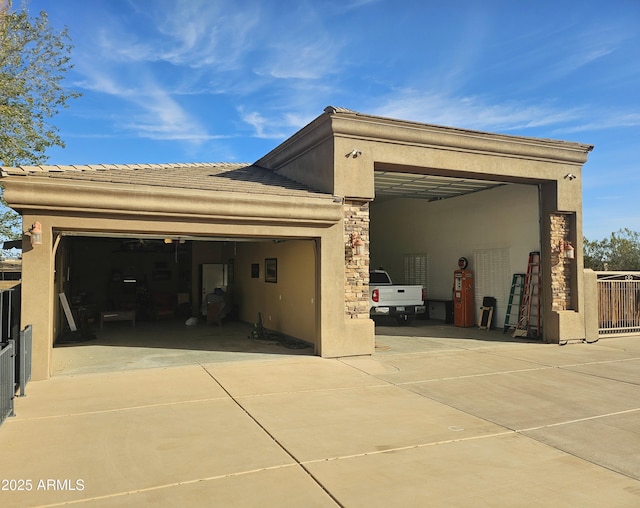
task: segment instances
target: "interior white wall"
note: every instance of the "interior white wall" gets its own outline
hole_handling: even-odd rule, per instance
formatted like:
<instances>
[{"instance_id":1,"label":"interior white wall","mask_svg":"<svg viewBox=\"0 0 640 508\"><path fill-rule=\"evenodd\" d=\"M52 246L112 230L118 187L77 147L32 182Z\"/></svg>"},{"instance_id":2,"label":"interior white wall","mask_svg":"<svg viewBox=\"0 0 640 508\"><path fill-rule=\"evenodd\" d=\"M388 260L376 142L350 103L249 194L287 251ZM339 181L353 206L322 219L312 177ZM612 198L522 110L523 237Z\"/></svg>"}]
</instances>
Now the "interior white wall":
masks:
<instances>
[{"instance_id":1,"label":"interior white wall","mask_svg":"<svg viewBox=\"0 0 640 508\"><path fill-rule=\"evenodd\" d=\"M508 253L509 280L503 284L503 294L509 295L512 273L526 273L529 252L539 250L540 238L538 195L537 186L509 184L499 187L455 198L432 202L416 199L398 199L374 201L370 209L370 252L372 268L382 267L388 271L396 284L404 283L404 254L427 254L429 259L427 295L432 298L452 299L453 273L457 268L457 260L464 255L470 262L468 269L474 271L474 252L479 249L505 249ZM501 327L504 323L507 301L502 301L498 296L497 309L494 325ZM476 316L482 301L475 301ZM492 274L482 274L486 277Z\"/></svg>"}]
</instances>

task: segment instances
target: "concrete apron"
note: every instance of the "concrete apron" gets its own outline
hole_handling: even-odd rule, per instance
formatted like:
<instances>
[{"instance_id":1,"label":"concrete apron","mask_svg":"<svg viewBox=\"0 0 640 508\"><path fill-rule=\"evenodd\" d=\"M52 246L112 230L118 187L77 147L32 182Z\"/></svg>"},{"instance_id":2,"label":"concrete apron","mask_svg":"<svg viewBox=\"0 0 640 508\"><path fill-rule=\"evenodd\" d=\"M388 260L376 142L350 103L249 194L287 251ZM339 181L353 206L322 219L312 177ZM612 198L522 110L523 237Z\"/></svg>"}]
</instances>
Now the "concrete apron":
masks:
<instances>
[{"instance_id":1,"label":"concrete apron","mask_svg":"<svg viewBox=\"0 0 640 508\"><path fill-rule=\"evenodd\" d=\"M250 337L254 325L240 322L226 322L223 326L207 325L202 319L197 326L186 326L183 319L155 322L138 322L134 328L129 322L106 322L103 329L94 330L95 338L82 342L57 345L53 350L52 375L64 375L174 366L255 359L267 359L275 355L313 355L313 347L293 349L272 340L257 340Z\"/></svg>"},{"instance_id":2,"label":"concrete apron","mask_svg":"<svg viewBox=\"0 0 640 508\"><path fill-rule=\"evenodd\" d=\"M378 342L386 346L372 358L359 357L330 360L309 356L281 354L206 363L58 376L28 385L27 397L16 399L16 416L0 426L0 478L7 480L0 491L1 506L55 505L72 501L93 506L173 505L216 506L541 506L640 506L640 454L632 452L640 447L640 338L606 339L595 344L557 345L489 341L463 337L421 337L378 334Z\"/></svg>"}]
</instances>

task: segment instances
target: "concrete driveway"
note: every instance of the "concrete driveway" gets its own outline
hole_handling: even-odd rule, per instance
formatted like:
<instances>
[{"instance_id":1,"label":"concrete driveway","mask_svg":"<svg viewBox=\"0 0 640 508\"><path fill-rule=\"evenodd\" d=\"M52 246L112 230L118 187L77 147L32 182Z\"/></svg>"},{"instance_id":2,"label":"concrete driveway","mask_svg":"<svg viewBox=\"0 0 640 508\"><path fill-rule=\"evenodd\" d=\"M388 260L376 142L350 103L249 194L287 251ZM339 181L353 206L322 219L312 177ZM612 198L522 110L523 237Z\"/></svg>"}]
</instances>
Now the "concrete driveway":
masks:
<instances>
[{"instance_id":1,"label":"concrete driveway","mask_svg":"<svg viewBox=\"0 0 640 508\"><path fill-rule=\"evenodd\" d=\"M345 506L349 507L430 506L463 507L471 506L640 507L640 337L601 340L594 344L549 345L488 338L461 331L458 337L424 336L418 327L399 328L379 329L375 356L335 359L283 354L229 361L56 376L27 386L27 397L16 399L16 416L0 426L0 506L56 506L68 503L83 506Z\"/></svg>"}]
</instances>

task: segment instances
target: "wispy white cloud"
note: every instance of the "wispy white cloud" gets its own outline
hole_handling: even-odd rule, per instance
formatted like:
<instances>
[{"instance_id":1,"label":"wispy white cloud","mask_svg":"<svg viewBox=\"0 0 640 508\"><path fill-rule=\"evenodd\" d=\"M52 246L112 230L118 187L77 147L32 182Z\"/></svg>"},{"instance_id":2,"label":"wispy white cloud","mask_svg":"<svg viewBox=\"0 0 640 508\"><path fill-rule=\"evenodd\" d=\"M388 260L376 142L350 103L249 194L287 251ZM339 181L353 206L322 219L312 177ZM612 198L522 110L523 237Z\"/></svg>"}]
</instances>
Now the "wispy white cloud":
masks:
<instances>
[{"instance_id":1,"label":"wispy white cloud","mask_svg":"<svg viewBox=\"0 0 640 508\"><path fill-rule=\"evenodd\" d=\"M198 144L205 140L227 137L210 134L206 126L215 115L202 118L202 107L195 111L188 108L189 99L180 100L180 96L204 95L217 91L216 74L239 65L249 33L255 25L259 9L228 9L216 2L190 0L186 1L159 1L151 3L130 2L130 7L136 11L125 18L105 10L101 29L83 44L75 59L77 78L76 85L88 91L104 94L132 105L125 114L120 107L116 112L103 113L115 127L143 138L186 141L192 144Z\"/></svg>"},{"instance_id":2,"label":"wispy white cloud","mask_svg":"<svg viewBox=\"0 0 640 508\"><path fill-rule=\"evenodd\" d=\"M534 105L515 101L494 101L478 96L452 96L439 92L428 92L412 89L405 89L386 97L381 105L373 110L376 115L413 120L433 124L462 127L481 130L493 130L508 131L560 124L580 118L580 112L574 109L564 110L538 104Z\"/></svg>"},{"instance_id":3,"label":"wispy white cloud","mask_svg":"<svg viewBox=\"0 0 640 508\"><path fill-rule=\"evenodd\" d=\"M640 112L606 111L585 106L563 107L552 101L533 103L527 99L503 101L496 97L468 96L456 96L435 92L425 92L409 89L387 96L380 106L373 110L376 115L407 119L434 124L461 127L480 130L494 130L508 132L545 128L549 135L561 135L589 131L599 131L618 128L640 127Z\"/></svg>"},{"instance_id":4,"label":"wispy white cloud","mask_svg":"<svg viewBox=\"0 0 640 508\"><path fill-rule=\"evenodd\" d=\"M250 72L275 79L318 79L334 71L341 45L337 37L324 30L315 9L310 5L300 4L294 9L264 9L260 2L251 2L243 8L231 9L219 3L202 0L180 0L182 1L144 3L145 9L138 8L139 19L136 26L124 25L121 18L108 18L95 40L96 49L105 60L125 64L147 64L164 62L175 66L174 72L189 69L207 69L211 75L220 72L236 71L246 75Z\"/></svg>"},{"instance_id":5,"label":"wispy white cloud","mask_svg":"<svg viewBox=\"0 0 640 508\"><path fill-rule=\"evenodd\" d=\"M590 64L613 53L629 38L629 34L619 28L605 24L595 24L583 30L578 29L569 40L565 62L570 70L573 70Z\"/></svg>"},{"instance_id":6,"label":"wispy white cloud","mask_svg":"<svg viewBox=\"0 0 640 508\"><path fill-rule=\"evenodd\" d=\"M222 70L233 69L244 63L245 56L253 48L254 42L252 34L256 29L260 18L260 8L233 10L226 9L225 6L210 2L195 5L190 2L181 2L178 9L165 18L159 25L161 34L174 44L160 56L164 60L176 65L186 65L194 68L212 66ZM183 8L182 4L187 4L190 8Z\"/></svg>"},{"instance_id":7,"label":"wispy white cloud","mask_svg":"<svg viewBox=\"0 0 640 508\"><path fill-rule=\"evenodd\" d=\"M562 127L554 130L554 133L574 133L579 132L605 130L619 128L637 127L640 126L640 113L611 112L603 113L596 111L591 114L588 118L583 118L582 121L570 126Z\"/></svg>"},{"instance_id":8,"label":"wispy white cloud","mask_svg":"<svg viewBox=\"0 0 640 508\"><path fill-rule=\"evenodd\" d=\"M344 38L335 30L325 28L326 20L321 17L313 4L301 1L294 9L282 9L266 12L260 23L273 28L268 34L259 38L260 45L254 56L259 58L259 63L251 68L259 75L266 75L279 80L314 80L325 78L338 72L340 68L340 55L345 43Z\"/></svg>"},{"instance_id":9,"label":"wispy white cloud","mask_svg":"<svg viewBox=\"0 0 640 508\"><path fill-rule=\"evenodd\" d=\"M252 136L263 139L282 139L287 137L294 131L299 129L308 123L313 119L314 115L304 115L297 112L270 112L268 117L263 113L256 111L246 111L244 107L238 107L237 109L242 121L251 127L253 131Z\"/></svg>"},{"instance_id":10,"label":"wispy white cloud","mask_svg":"<svg viewBox=\"0 0 640 508\"><path fill-rule=\"evenodd\" d=\"M249 9L231 9L219 3L200 0L183 1L155 1L151 3L132 4L137 10L134 24L118 17L108 16L103 21L103 26L95 40L97 51L107 60L124 63L148 63L165 62L173 65L195 68L206 66L215 66L220 69L234 68L242 61L242 57L253 44L251 34L259 21L260 11L259 4Z\"/></svg>"},{"instance_id":11,"label":"wispy white cloud","mask_svg":"<svg viewBox=\"0 0 640 508\"><path fill-rule=\"evenodd\" d=\"M524 32L521 38L509 41L511 45L503 47L504 57L491 67L497 68L502 67L527 78L521 82L521 93L529 93L543 89L554 83L559 83L591 67L604 64L633 36L615 27L604 25L595 25L579 26L568 24L558 24L556 19L550 19L536 30Z\"/></svg>"},{"instance_id":12,"label":"wispy white cloud","mask_svg":"<svg viewBox=\"0 0 640 508\"><path fill-rule=\"evenodd\" d=\"M85 62L79 66L84 77L76 82L76 86L86 90L102 93L115 96L122 98L126 98L139 94L139 90L135 88L125 87L122 83L117 81L115 75L101 72L95 67L89 63Z\"/></svg>"},{"instance_id":13,"label":"wispy white cloud","mask_svg":"<svg viewBox=\"0 0 640 508\"><path fill-rule=\"evenodd\" d=\"M279 79L292 79L313 80L323 78L337 71L336 66L339 53L339 48L335 41L329 38L320 37L309 42L307 37L299 39L293 38L277 42L269 46L263 61L254 68L257 75L266 75Z\"/></svg>"},{"instance_id":14,"label":"wispy white cloud","mask_svg":"<svg viewBox=\"0 0 640 508\"><path fill-rule=\"evenodd\" d=\"M255 136L261 138L267 138L280 137L280 134L274 134L272 133L268 135L266 133L266 129L270 126L270 122L260 113L255 111L246 112L241 108L239 108L239 112L242 120L253 128L255 132Z\"/></svg>"},{"instance_id":15,"label":"wispy white cloud","mask_svg":"<svg viewBox=\"0 0 640 508\"><path fill-rule=\"evenodd\" d=\"M141 137L163 140L182 140L196 143L206 140L209 136L206 131L193 116L188 114L174 99L163 90L157 88L143 97L137 96L134 101L143 112L134 119L124 125L134 131Z\"/></svg>"},{"instance_id":16,"label":"wispy white cloud","mask_svg":"<svg viewBox=\"0 0 640 508\"><path fill-rule=\"evenodd\" d=\"M251 127L255 137L266 139L280 139L289 135L292 129L301 127L310 116L305 113L311 108L316 115L319 106L309 103L309 96L321 90L320 95L326 95L329 88L326 78L339 71L338 63L342 46L341 39L324 30L312 5L299 5L294 9L264 10L261 3L252 2L243 9L229 9L217 2L185 0L179 1L146 3L130 2L137 15L129 19L107 15L98 34L92 39L93 47L85 44L75 67L83 77L77 82L82 88L126 101L138 109L133 119L117 124L146 138L196 141L210 138L205 126L215 122L215 111L204 118L201 111L190 111L183 105L191 101L187 97L211 98L212 103L221 96L233 97L246 107L236 109L242 122ZM252 97L268 90L257 105Z\"/></svg>"},{"instance_id":17,"label":"wispy white cloud","mask_svg":"<svg viewBox=\"0 0 640 508\"><path fill-rule=\"evenodd\" d=\"M379 2L382 0L340 0L339 5L342 9L347 10L352 10L360 8L374 4Z\"/></svg>"},{"instance_id":18,"label":"wispy white cloud","mask_svg":"<svg viewBox=\"0 0 640 508\"><path fill-rule=\"evenodd\" d=\"M88 52L92 53L96 52L100 54L101 59L108 61L119 62L135 62L157 60L156 49L151 45L138 39L135 33L133 34L125 32L118 28L109 27L100 29L97 33L94 42L97 44L91 48Z\"/></svg>"},{"instance_id":19,"label":"wispy white cloud","mask_svg":"<svg viewBox=\"0 0 640 508\"><path fill-rule=\"evenodd\" d=\"M132 85L124 83L113 74L104 69L97 69L91 65L91 70L86 72L86 78L81 84L85 89L95 92L102 93L126 102L135 107L137 112L132 115L122 116L118 119L109 114L115 123L126 130L134 132L137 136L150 139L179 140L195 143L218 137L208 134L206 129L197 118L178 103L171 93L164 88L149 75L139 77L139 81Z\"/></svg>"}]
</instances>

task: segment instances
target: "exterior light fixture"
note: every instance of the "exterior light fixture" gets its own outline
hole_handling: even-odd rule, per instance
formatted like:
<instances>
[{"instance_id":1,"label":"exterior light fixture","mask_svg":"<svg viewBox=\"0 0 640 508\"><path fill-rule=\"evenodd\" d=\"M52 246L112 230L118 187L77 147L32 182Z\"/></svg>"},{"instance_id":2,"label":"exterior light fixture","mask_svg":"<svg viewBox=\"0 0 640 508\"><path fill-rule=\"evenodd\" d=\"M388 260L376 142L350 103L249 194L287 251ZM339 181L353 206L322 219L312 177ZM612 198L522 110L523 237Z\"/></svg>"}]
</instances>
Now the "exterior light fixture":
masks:
<instances>
[{"instance_id":1,"label":"exterior light fixture","mask_svg":"<svg viewBox=\"0 0 640 508\"><path fill-rule=\"evenodd\" d=\"M35 221L25 234L30 236L30 242L32 247L38 245L42 245L42 227L40 221Z\"/></svg>"},{"instance_id":2,"label":"exterior light fixture","mask_svg":"<svg viewBox=\"0 0 640 508\"><path fill-rule=\"evenodd\" d=\"M363 256L365 253L365 243L360 237L357 233L351 233L351 240L352 256Z\"/></svg>"},{"instance_id":3,"label":"exterior light fixture","mask_svg":"<svg viewBox=\"0 0 640 508\"><path fill-rule=\"evenodd\" d=\"M566 259L574 259L575 257L575 249L570 241L561 241L560 244L560 251Z\"/></svg>"}]
</instances>

